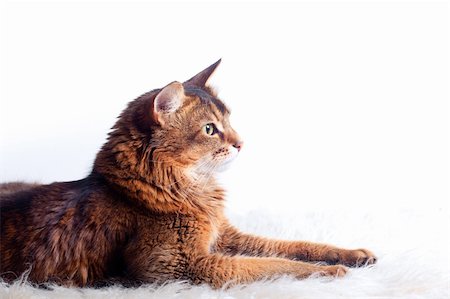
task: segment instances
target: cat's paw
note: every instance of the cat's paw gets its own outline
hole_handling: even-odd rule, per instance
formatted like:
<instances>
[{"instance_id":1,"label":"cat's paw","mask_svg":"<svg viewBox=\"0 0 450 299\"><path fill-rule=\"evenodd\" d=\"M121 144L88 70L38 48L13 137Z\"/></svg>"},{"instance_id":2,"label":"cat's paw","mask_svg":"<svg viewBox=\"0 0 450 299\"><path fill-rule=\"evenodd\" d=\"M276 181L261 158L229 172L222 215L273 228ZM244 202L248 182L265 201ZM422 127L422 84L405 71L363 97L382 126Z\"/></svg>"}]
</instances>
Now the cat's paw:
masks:
<instances>
[{"instance_id":1,"label":"cat's paw","mask_svg":"<svg viewBox=\"0 0 450 299\"><path fill-rule=\"evenodd\" d=\"M348 249L333 249L335 250L330 250L327 254L325 261L330 264L341 264L352 267L359 267L369 265L376 263L377 259L375 255L370 251L366 249L346 250Z\"/></svg>"},{"instance_id":2,"label":"cat's paw","mask_svg":"<svg viewBox=\"0 0 450 299\"><path fill-rule=\"evenodd\" d=\"M304 279L310 277L324 276L329 277L342 277L346 275L348 271L348 268L342 265L329 265L331 266L299 263L299 267L293 274L299 279Z\"/></svg>"},{"instance_id":3,"label":"cat's paw","mask_svg":"<svg viewBox=\"0 0 450 299\"><path fill-rule=\"evenodd\" d=\"M348 268L342 265L336 265L332 266L323 266L322 265L321 270L319 273L320 275L327 276L342 277L346 275L348 271Z\"/></svg>"}]
</instances>

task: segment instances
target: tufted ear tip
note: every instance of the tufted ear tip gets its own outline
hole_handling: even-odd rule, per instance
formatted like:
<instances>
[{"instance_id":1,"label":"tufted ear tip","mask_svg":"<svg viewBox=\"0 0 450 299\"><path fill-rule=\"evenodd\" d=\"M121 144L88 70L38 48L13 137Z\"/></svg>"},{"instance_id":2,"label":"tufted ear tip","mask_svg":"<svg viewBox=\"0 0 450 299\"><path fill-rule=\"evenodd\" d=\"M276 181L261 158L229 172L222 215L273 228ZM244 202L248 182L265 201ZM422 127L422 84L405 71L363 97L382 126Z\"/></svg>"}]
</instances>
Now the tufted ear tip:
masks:
<instances>
[{"instance_id":1,"label":"tufted ear tip","mask_svg":"<svg viewBox=\"0 0 450 299\"><path fill-rule=\"evenodd\" d=\"M164 116L172 113L176 111L182 104L184 97L185 97L183 85L179 82L174 81L166 86L158 93L153 102L153 117L158 123L162 124L163 122Z\"/></svg>"},{"instance_id":2,"label":"tufted ear tip","mask_svg":"<svg viewBox=\"0 0 450 299\"><path fill-rule=\"evenodd\" d=\"M222 59L220 59L202 71L197 74L193 77L185 82L185 83L194 85L203 88L207 83L207 82L212 75L216 69L220 64Z\"/></svg>"}]
</instances>

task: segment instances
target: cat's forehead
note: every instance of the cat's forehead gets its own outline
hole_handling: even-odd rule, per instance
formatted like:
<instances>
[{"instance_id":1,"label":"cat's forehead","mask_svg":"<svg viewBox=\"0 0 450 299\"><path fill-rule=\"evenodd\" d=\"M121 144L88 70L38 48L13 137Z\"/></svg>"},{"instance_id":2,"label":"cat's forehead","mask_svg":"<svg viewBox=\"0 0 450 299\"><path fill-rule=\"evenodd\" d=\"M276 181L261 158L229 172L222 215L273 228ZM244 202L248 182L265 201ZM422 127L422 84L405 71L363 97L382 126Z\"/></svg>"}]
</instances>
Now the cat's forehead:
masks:
<instances>
[{"instance_id":1,"label":"cat's forehead","mask_svg":"<svg viewBox=\"0 0 450 299\"><path fill-rule=\"evenodd\" d=\"M191 104L195 110L201 110L209 112L215 114L218 119L226 118L229 116L230 112L229 108L214 94L208 90L206 90L199 88L192 87L187 89L186 87L185 94L193 99L193 101Z\"/></svg>"}]
</instances>

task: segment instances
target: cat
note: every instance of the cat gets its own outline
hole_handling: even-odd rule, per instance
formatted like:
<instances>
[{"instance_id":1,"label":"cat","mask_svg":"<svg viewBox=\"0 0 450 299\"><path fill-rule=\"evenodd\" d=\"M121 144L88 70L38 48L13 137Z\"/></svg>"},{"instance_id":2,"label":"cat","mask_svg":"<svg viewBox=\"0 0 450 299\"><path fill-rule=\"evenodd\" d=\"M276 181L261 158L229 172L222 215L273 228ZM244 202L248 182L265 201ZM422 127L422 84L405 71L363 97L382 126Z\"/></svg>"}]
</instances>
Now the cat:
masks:
<instances>
[{"instance_id":1,"label":"cat","mask_svg":"<svg viewBox=\"0 0 450 299\"><path fill-rule=\"evenodd\" d=\"M195 284L207 283L216 289L227 285L244 284L267 278L290 275L300 279L315 274L329 276L344 276L348 270L347 266L359 266L376 263L376 257L366 249L348 250L329 245L298 241L272 240L240 232L224 216L224 191L216 182L214 174L234 159L243 147L243 141L229 123L230 111L208 84L209 79L219 64L220 60L183 83L174 82L144 94L128 104L113 127L106 142L97 154L90 175L78 181L52 183L48 185L3 185L0 200L1 224L0 273L3 280L10 282L26 271L30 281L39 285L47 282L70 286L97 286L109 281L119 281L135 283L160 283L177 280L185 280Z\"/></svg>"}]
</instances>

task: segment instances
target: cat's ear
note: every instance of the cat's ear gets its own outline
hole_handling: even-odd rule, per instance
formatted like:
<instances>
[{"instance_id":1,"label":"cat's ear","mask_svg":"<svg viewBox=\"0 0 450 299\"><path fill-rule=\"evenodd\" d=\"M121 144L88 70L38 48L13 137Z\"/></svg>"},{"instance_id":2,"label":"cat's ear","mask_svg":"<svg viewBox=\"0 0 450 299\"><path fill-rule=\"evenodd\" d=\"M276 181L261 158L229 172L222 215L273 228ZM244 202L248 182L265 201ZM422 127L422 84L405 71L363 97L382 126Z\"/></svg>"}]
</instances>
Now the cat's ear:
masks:
<instances>
[{"instance_id":1,"label":"cat's ear","mask_svg":"<svg viewBox=\"0 0 450 299\"><path fill-rule=\"evenodd\" d=\"M176 111L182 104L185 96L184 91L183 85L179 82L172 82L163 88L156 96L153 102L153 118L156 122L160 124L164 124L164 117Z\"/></svg>"},{"instance_id":2,"label":"cat's ear","mask_svg":"<svg viewBox=\"0 0 450 299\"><path fill-rule=\"evenodd\" d=\"M205 87L206 84L208 80L214 72L216 68L217 68L221 61L221 59L219 59L219 60L196 75L190 79L185 82L185 84L191 84L198 87Z\"/></svg>"}]
</instances>

